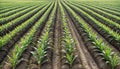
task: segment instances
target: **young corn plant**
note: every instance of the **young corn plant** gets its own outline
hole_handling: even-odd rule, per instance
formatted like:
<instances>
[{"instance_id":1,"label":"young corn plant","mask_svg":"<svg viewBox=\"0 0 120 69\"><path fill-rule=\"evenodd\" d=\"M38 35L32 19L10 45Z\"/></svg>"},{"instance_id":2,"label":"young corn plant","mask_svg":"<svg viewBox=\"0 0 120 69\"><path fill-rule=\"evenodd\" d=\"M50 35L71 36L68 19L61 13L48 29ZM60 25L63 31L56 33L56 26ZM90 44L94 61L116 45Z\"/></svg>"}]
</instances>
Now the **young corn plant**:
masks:
<instances>
[{"instance_id":1,"label":"young corn plant","mask_svg":"<svg viewBox=\"0 0 120 69\"><path fill-rule=\"evenodd\" d=\"M115 54L111 57L115 60L110 60L110 63L112 67L112 69L115 69L118 64L119 66L120 62L120 58L116 55L118 54Z\"/></svg>"},{"instance_id":2,"label":"young corn plant","mask_svg":"<svg viewBox=\"0 0 120 69\"><path fill-rule=\"evenodd\" d=\"M75 46L75 43L71 40L73 39L68 38L71 36L66 36L65 40L66 44L65 44L67 51L69 54L73 52L74 50L73 46Z\"/></svg>"},{"instance_id":3,"label":"young corn plant","mask_svg":"<svg viewBox=\"0 0 120 69\"><path fill-rule=\"evenodd\" d=\"M66 56L68 63L70 66L71 67L72 67L74 60L78 57L74 55L74 52L75 48L74 50L75 43L71 38L70 40L70 36L66 36L65 40L66 44L65 43L66 49Z\"/></svg>"},{"instance_id":4,"label":"young corn plant","mask_svg":"<svg viewBox=\"0 0 120 69\"><path fill-rule=\"evenodd\" d=\"M42 64L44 60L44 59L46 56L46 51L42 48L44 47L40 46L37 48L36 47L34 48L36 52L31 52L37 61L38 64Z\"/></svg>"},{"instance_id":5,"label":"young corn plant","mask_svg":"<svg viewBox=\"0 0 120 69\"><path fill-rule=\"evenodd\" d=\"M19 55L20 57L21 51L22 49L18 46L16 46L15 49L11 55L12 56L8 56L11 66L12 69L16 69L15 68L18 63L22 61L22 59L19 60Z\"/></svg>"},{"instance_id":6,"label":"young corn plant","mask_svg":"<svg viewBox=\"0 0 120 69\"><path fill-rule=\"evenodd\" d=\"M111 57L112 53L112 50L109 48L108 48L104 50L103 53L105 55L103 55L105 59L105 60L109 62L110 61L112 56Z\"/></svg>"},{"instance_id":7,"label":"young corn plant","mask_svg":"<svg viewBox=\"0 0 120 69\"><path fill-rule=\"evenodd\" d=\"M31 52L35 58L36 58L39 65L44 63L46 61L44 61L47 56L47 51L46 51L48 44L48 42L49 32L46 32L42 39L40 40L42 41L38 41L38 45L39 46L35 47L34 46L35 52Z\"/></svg>"},{"instance_id":8,"label":"young corn plant","mask_svg":"<svg viewBox=\"0 0 120 69\"><path fill-rule=\"evenodd\" d=\"M73 64L73 63L77 57L77 55L76 57L73 53L71 54L66 54L66 57L68 62L70 66L71 68Z\"/></svg>"}]
</instances>

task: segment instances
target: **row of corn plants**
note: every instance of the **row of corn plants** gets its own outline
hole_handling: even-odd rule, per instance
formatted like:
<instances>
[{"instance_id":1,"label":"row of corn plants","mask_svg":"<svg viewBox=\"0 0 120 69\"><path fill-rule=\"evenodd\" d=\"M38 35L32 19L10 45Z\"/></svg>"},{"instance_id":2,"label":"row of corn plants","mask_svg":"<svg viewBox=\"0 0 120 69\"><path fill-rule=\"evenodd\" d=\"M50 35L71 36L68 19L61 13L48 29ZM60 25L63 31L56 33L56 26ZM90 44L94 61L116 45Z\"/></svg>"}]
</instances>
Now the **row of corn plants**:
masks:
<instances>
[{"instance_id":1,"label":"row of corn plants","mask_svg":"<svg viewBox=\"0 0 120 69\"><path fill-rule=\"evenodd\" d=\"M93 6L93 7L99 8L100 10L102 9L104 9L105 12L108 12L109 11L111 14L113 12L116 13L116 15L119 14L120 10L119 10L119 6L117 6L117 3L119 3L119 2L110 3L110 2L108 3L108 2L103 2L101 1L101 3L99 2L99 3L97 3L93 1L93 2L91 2L89 1L89 3L86 2L83 2L83 1L80 2L80 1L78 1L76 2L76 1L70 1L76 3L76 4L79 3L79 4L85 4L85 5ZM116 6L114 6L116 4ZM97 7L96 5L98 5ZM111 4L114 4L114 5ZM100 8L102 8L100 9ZM105 11L106 10L106 11Z\"/></svg>"},{"instance_id":2,"label":"row of corn plants","mask_svg":"<svg viewBox=\"0 0 120 69\"><path fill-rule=\"evenodd\" d=\"M119 13L120 11L119 9L115 9L115 7L110 7L112 8L108 7L105 6L105 8L111 10Z\"/></svg>"},{"instance_id":3,"label":"row of corn plants","mask_svg":"<svg viewBox=\"0 0 120 69\"><path fill-rule=\"evenodd\" d=\"M29 25L33 26L31 25L35 24L36 20L38 20L41 15L44 15L42 14L46 11L50 4L46 6L41 10L41 7L37 8L39 9L37 13L36 11L36 14L31 18L26 21L19 26L14 29L14 30L7 34L3 37L0 38L0 48L6 44L13 38L14 38L14 36L18 33L23 31L21 30L27 29L25 28L29 27ZM37 10L37 9L36 8L36 10ZM39 10L40 10L40 11L39 12Z\"/></svg>"},{"instance_id":4,"label":"row of corn plants","mask_svg":"<svg viewBox=\"0 0 120 69\"><path fill-rule=\"evenodd\" d=\"M5 7L7 6L2 6L1 8L0 6L0 11L1 11L5 10L9 8L13 8L13 6L9 6Z\"/></svg>"},{"instance_id":5,"label":"row of corn plants","mask_svg":"<svg viewBox=\"0 0 120 69\"><path fill-rule=\"evenodd\" d=\"M116 8L112 6L110 7L106 5L100 5L96 7L95 5L91 5L102 10L106 12L108 12L115 15L120 16L119 9L114 9Z\"/></svg>"},{"instance_id":6,"label":"row of corn plants","mask_svg":"<svg viewBox=\"0 0 120 69\"><path fill-rule=\"evenodd\" d=\"M16 13L18 13L18 12L26 9L31 7L33 6L24 6L24 7L10 11L6 13L0 14L0 18L7 17Z\"/></svg>"},{"instance_id":7,"label":"row of corn plants","mask_svg":"<svg viewBox=\"0 0 120 69\"><path fill-rule=\"evenodd\" d=\"M105 44L102 38L98 39L97 36L92 30L85 22L81 20L79 16L70 8L65 4L62 2L66 9L70 11L68 11L73 17L74 18L75 18L83 29L85 33L87 33L88 38L89 36L90 41L92 41L92 42L96 48L99 53L102 53L99 55L103 56L103 57L106 61L106 63L110 64L112 68L113 69L115 69L118 64L119 66L120 61L118 60L120 59L116 53L113 54L111 47L110 49L109 46L106 44ZM75 7L74 5L73 7Z\"/></svg>"},{"instance_id":8,"label":"row of corn plants","mask_svg":"<svg viewBox=\"0 0 120 69\"><path fill-rule=\"evenodd\" d=\"M105 31L103 32L109 35L106 37L110 37L108 41L111 42L112 41L116 41L116 45L113 46L115 46L119 49L118 50L120 49L120 34L116 32L115 32L111 29L105 25L95 19L87 13L77 7L73 5L72 6L69 4L68 5L75 10L77 11L75 12L79 11L77 12L81 14L81 15L85 17L85 19L86 19L90 22L94 23L100 30Z\"/></svg>"},{"instance_id":9,"label":"row of corn plants","mask_svg":"<svg viewBox=\"0 0 120 69\"><path fill-rule=\"evenodd\" d=\"M5 34L7 30L8 31L9 28L9 31L11 31L11 29L10 28L14 28L15 26L22 24L24 22L30 18L37 13L36 12L38 12L39 10L42 9L45 5L41 5L41 7L35 6L28 9L27 9L23 11L21 13L24 13L24 14L19 14L22 15L23 15L9 22L7 24L4 24L4 25L0 26L0 33L2 37L2 34ZM29 11L31 11L29 12ZM33 10L34 9L34 10ZM26 14L25 13L26 13ZM16 17L16 16L15 17Z\"/></svg>"},{"instance_id":10,"label":"row of corn plants","mask_svg":"<svg viewBox=\"0 0 120 69\"><path fill-rule=\"evenodd\" d=\"M100 9L93 6L85 5L86 4L83 5L82 3L82 5L87 7L97 13L109 19L110 20L115 21L113 22L120 23L119 20L120 22L120 20L119 16L117 16L113 14L111 14ZM103 13L102 14L102 12L103 12ZM107 15L108 14L110 15Z\"/></svg>"},{"instance_id":11,"label":"row of corn plants","mask_svg":"<svg viewBox=\"0 0 120 69\"><path fill-rule=\"evenodd\" d=\"M33 56L37 61L38 66L40 67L43 63L48 62L49 62L51 58L50 57L51 55L49 53L51 49L52 51L52 46L50 46L50 39L51 41L50 37L51 38L50 34L51 30L51 27L55 19L55 15L57 7L57 3L55 3L55 5L51 14L50 15L49 19L46 25L42 35L39 39L36 47L34 47L35 51L31 52L33 55ZM50 56L49 57L49 55L50 55Z\"/></svg>"},{"instance_id":12,"label":"row of corn plants","mask_svg":"<svg viewBox=\"0 0 120 69\"><path fill-rule=\"evenodd\" d=\"M30 10L29 11L26 11L28 9L19 12L7 17L5 17L0 19L0 25L5 24L21 16L30 11ZM37 7L37 6L36 6ZM32 8L32 7L31 8ZM29 9L29 8L28 8Z\"/></svg>"},{"instance_id":13,"label":"row of corn plants","mask_svg":"<svg viewBox=\"0 0 120 69\"><path fill-rule=\"evenodd\" d=\"M87 6L91 6L99 9L108 13L118 16L120 16L120 13L111 9L106 7L106 5L103 5L95 6L95 4L94 4L82 3L85 4ZM74 2L77 3L79 2ZM79 4L81 4L80 2ZM111 7L112 9L112 6Z\"/></svg>"},{"instance_id":14,"label":"row of corn plants","mask_svg":"<svg viewBox=\"0 0 120 69\"><path fill-rule=\"evenodd\" d=\"M74 39L73 39L68 27L66 17L65 12L60 2L59 3L59 4L61 12L62 19L63 29L64 35L63 38L65 51L63 48L62 52L66 53L65 54L63 57L64 60L64 58L67 59L66 63L69 64L70 67L74 66L73 65L73 63L77 57L77 55L75 55L75 43Z\"/></svg>"},{"instance_id":15,"label":"row of corn plants","mask_svg":"<svg viewBox=\"0 0 120 69\"><path fill-rule=\"evenodd\" d=\"M75 4L72 4L80 8L92 16L98 20L102 23L108 25L106 26L110 26L112 29L116 28L116 30L120 29L120 25L118 23L114 22L113 21L106 18L102 16L91 10L83 6Z\"/></svg>"},{"instance_id":16,"label":"row of corn plants","mask_svg":"<svg viewBox=\"0 0 120 69\"><path fill-rule=\"evenodd\" d=\"M0 14L3 14L14 10L17 9L27 6L36 5L38 5L38 3L28 3L30 4L26 3L20 3L22 4L18 3L20 4L14 3L16 4L8 3L1 3L1 4L0 8L4 8L1 10L0 9ZM40 3L44 3L46 2L42 2Z\"/></svg>"},{"instance_id":17,"label":"row of corn plants","mask_svg":"<svg viewBox=\"0 0 120 69\"><path fill-rule=\"evenodd\" d=\"M19 8L24 6L19 6L13 7L13 6L8 8L4 10L2 10L1 9L0 14L8 12L12 10L18 9Z\"/></svg>"},{"instance_id":18,"label":"row of corn plants","mask_svg":"<svg viewBox=\"0 0 120 69\"><path fill-rule=\"evenodd\" d=\"M30 30L29 33L27 33L23 39L22 37L20 41L17 45L16 43L14 50L12 51L12 55L8 56L9 58L9 62L11 65L12 69L15 69L16 65L23 59L21 58L20 60L20 57L22 54L27 48L30 43L32 43L32 40L34 36L35 32L37 32L37 31L42 23L47 19L48 15L49 13L50 15L50 11L51 11L54 4L53 2L52 4L49 8L43 15L36 23ZM50 4L49 3L49 5L50 5Z\"/></svg>"},{"instance_id":19,"label":"row of corn plants","mask_svg":"<svg viewBox=\"0 0 120 69\"><path fill-rule=\"evenodd\" d=\"M5 10L9 8L13 8L13 6L4 6L0 7L1 12L2 11Z\"/></svg>"},{"instance_id":20,"label":"row of corn plants","mask_svg":"<svg viewBox=\"0 0 120 69\"><path fill-rule=\"evenodd\" d=\"M106 17L101 15L102 17L104 17L104 20L105 20L105 17L107 20L106 21L111 23L111 22L117 23L116 21L112 21L112 19L109 18L106 18ZM87 7L88 8L91 9L91 8L94 9L94 10L92 10L92 11L97 13L96 11L94 11L94 10L99 10L95 8L92 8L92 6L85 5L83 4L82 6ZM98 11L98 15L100 15ZM108 13L106 12L106 13ZM103 15L104 15L104 14ZM108 17L109 17L109 16ZM118 23L119 23L119 22Z\"/></svg>"},{"instance_id":21,"label":"row of corn plants","mask_svg":"<svg viewBox=\"0 0 120 69\"><path fill-rule=\"evenodd\" d=\"M98 7L94 6L95 7L99 9L109 13L112 14L117 15L115 16L120 16L120 13L106 8L97 6Z\"/></svg>"},{"instance_id":22,"label":"row of corn plants","mask_svg":"<svg viewBox=\"0 0 120 69\"><path fill-rule=\"evenodd\" d=\"M120 23L120 18L119 17L114 15L101 10L92 6L88 8L90 8L90 9L105 17L111 19L109 20L113 20L115 22Z\"/></svg>"},{"instance_id":23,"label":"row of corn plants","mask_svg":"<svg viewBox=\"0 0 120 69\"><path fill-rule=\"evenodd\" d=\"M26 8L30 6L25 6L24 6L19 8L6 12L6 13L2 13L1 12L0 17L1 19L3 15L4 17L4 14L6 15L7 14L9 15L11 13L15 14L12 12L19 10L20 9L24 9L26 7Z\"/></svg>"}]
</instances>

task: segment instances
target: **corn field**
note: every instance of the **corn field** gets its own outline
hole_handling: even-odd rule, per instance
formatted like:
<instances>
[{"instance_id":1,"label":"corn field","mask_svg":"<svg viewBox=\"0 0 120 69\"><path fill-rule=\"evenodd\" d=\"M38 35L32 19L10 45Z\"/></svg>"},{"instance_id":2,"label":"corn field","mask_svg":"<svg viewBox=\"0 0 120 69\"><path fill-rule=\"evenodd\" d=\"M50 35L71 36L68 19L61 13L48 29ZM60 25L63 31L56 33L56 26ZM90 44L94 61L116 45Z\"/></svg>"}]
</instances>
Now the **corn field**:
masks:
<instances>
[{"instance_id":1,"label":"corn field","mask_svg":"<svg viewBox=\"0 0 120 69\"><path fill-rule=\"evenodd\" d=\"M22 1L14 0L1 0L0 3L0 69L120 69L120 1L118 0L64 0L20 0Z\"/></svg>"}]
</instances>

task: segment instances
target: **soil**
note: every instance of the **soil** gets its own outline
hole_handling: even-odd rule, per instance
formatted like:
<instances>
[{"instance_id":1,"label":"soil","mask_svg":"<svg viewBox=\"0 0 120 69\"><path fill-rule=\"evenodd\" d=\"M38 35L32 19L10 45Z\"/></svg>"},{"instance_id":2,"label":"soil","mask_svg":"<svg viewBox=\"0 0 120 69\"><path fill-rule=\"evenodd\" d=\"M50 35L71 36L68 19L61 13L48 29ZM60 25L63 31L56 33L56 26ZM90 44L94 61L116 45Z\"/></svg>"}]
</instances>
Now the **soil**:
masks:
<instances>
[{"instance_id":1,"label":"soil","mask_svg":"<svg viewBox=\"0 0 120 69\"><path fill-rule=\"evenodd\" d=\"M60 16L60 12L58 11L60 11L58 7L57 8L56 18L55 22L54 35L54 47L53 60L53 69L60 69L60 38L61 28L60 30L61 24L61 23L60 19L61 21Z\"/></svg>"}]
</instances>

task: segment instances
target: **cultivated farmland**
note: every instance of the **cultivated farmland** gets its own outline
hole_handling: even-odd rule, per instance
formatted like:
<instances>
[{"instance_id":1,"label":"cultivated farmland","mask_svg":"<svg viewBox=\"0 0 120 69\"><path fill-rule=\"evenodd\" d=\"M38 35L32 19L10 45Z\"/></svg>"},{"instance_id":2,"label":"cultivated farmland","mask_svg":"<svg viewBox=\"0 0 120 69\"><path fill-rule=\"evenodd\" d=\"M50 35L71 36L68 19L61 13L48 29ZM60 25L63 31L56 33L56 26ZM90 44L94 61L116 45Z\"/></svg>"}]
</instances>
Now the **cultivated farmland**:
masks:
<instances>
[{"instance_id":1,"label":"cultivated farmland","mask_svg":"<svg viewBox=\"0 0 120 69\"><path fill-rule=\"evenodd\" d=\"M40 0L20 0L22 1L14 0L1 0L0 3L0 69L120 69L120 1L116 0L99 0L101 1L93 0Z\"/></svg>"}]
</instances>

